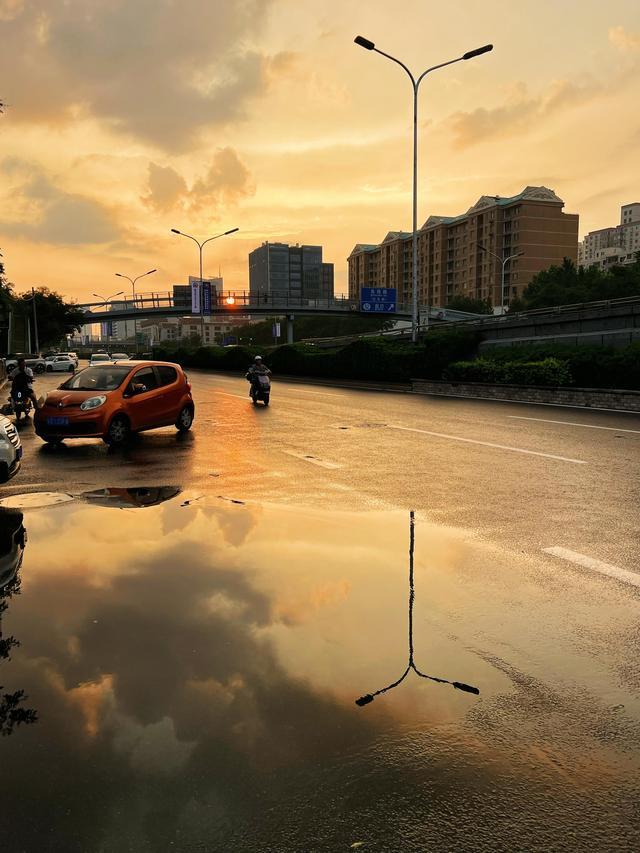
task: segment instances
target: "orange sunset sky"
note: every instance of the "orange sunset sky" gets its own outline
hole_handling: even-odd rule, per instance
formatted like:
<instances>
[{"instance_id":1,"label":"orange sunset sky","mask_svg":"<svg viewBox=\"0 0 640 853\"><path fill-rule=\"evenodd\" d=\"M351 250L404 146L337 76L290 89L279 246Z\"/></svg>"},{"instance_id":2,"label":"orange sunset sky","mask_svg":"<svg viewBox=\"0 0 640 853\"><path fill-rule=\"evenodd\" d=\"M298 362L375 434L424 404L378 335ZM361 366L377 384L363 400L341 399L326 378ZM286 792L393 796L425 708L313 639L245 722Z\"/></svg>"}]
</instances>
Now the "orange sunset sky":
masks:
<instances>
[{"instance_id":1,"label":"orange sunset sky","mask_svg":"<svg viewBox=\"0 0 640 853\"><path fill-rule=\"evenodd\" d=\"M206 247L205 274L223 272L226 289L248 288L247 253L264 240L323 244L326 260L335 262L337 293L346 290L347 257L355 242L379 242L390 229L411 228L411 90L400 68L352 43L359 32L418 71L492 41L494 52L434 73L423 85L420 101L419 216L462 213L483 194L513 195L529 184L551 186L565 201L565 211L580 213L580 234L618 222L620 204L640 200L640 3L636 0L454 0L445 2L327 0L0 0L0 98L6 105L0 120L0 244L8 277L19 290L45 284L77 300L122 289L116 271L132 276L156 266L159 272L139 283L141 290L163 291L197 273L197 247L169 232L172 226L202 238L238 226L241 232Z\"/></svg>"}]
</instances>

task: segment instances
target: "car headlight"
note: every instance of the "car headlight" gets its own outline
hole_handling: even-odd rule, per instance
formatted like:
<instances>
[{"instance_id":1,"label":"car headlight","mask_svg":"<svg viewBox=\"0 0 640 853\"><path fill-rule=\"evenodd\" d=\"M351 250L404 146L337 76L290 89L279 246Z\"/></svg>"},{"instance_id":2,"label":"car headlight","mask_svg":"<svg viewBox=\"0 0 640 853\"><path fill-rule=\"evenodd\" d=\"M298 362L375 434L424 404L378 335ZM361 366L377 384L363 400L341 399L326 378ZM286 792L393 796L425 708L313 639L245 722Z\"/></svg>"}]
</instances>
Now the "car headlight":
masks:
<instances>
[{"instance_id":1,"label":"car headlight","mask_svg":"<svg viewBox=\"0 0 640 853\"><path fill-rule=\"evenodd\" d=\"M97 408L105 403L107 398L103 395L92 397L81 403L80 408L83 411L91 410Z\"/></svg>"}]
</instances>

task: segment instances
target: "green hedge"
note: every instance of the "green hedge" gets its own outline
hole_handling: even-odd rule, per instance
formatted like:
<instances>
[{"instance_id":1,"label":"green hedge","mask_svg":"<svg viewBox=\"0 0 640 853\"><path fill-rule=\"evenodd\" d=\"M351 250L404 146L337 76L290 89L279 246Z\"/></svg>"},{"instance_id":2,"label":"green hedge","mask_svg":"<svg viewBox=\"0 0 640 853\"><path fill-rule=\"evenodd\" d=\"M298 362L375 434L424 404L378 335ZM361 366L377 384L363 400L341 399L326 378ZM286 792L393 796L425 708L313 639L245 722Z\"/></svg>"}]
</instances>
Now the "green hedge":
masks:
<instances>
[{"instance_id":1,"label":"green hedge","mask_svg":"<svg viewBox=\"0 0 640 853\"><path fill-rule=\"evenodd\" d=\"M596 347L530 346L491 349L475 360L479 334L469 329L433 330L415 347L405 341L382 338L361 339L343 347L328 350L302 343L267 349L260 347L208 347L195 350L155 348L155 357L178 362L184 366L243 373L256 355L261 353L275 374L330 378L407 382L412 378L441 379L544 385L573 385L578 387L640 389L640 343L619 350Z\"/></svg>"},{"instance_id":2,"label":"green hedge","mask_svg":"<svg viewBox=\"0 0 640 853\"><path fill-rule=\"evenodd\" d=\"M360 339L341 348L326 350L313 345L300 343L270 349L241 347L209 347L192 350L157 347L154 351L156 358L176 361L184 366L241 372L247 368L257 353L262 354L274 374L333 378L407 382L413 377L440 378L443 370L450 361L471 356L476 352L478 337L475 331L458 329L445 332L433 331L416 347L405 341L381 338Z\"/></svg>"},{"instance_id":3,"label":"green hedge","mask_svg":"<svg viewBox=\"0 0 640 853\"><path fill-rule=\"evenodd\" d=\"M588 388L615 388L631 390L640 390L640 343L634 343L624 348L618 349L595 346L539 345L504 347L497 347L484 351L482 358L496 363L537 361L549 358L554 358L566 363L572 378L572 386Z\"/></svg>"},{"instance_id":4,"label":"green hedge","mask_svg":"<svg viewBox=\"0 0 640 853\"><path fill-rule=\"evenodd\" d=\"M497 362L484 358L471 361L465 361L455 362L449 365L444 372L444 378L451 381L466 382L481 382L499 384L513 384L543 386L565 386L571 384L572 378L566 362L551 358L535 361Z\"/></svg>"}]
</instances>

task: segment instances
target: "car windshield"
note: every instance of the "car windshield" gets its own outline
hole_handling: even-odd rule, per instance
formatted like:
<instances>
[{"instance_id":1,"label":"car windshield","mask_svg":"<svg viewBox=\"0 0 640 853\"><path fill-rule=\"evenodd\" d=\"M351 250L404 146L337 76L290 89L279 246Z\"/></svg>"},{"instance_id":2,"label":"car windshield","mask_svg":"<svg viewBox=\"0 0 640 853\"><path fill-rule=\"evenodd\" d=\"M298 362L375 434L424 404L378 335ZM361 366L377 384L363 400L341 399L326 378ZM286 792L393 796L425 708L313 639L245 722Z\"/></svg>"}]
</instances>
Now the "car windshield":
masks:
<instances>
[{"instance_id":1,"label":"car windshield","mask_svg":"<svg viewBox=\"0 0 640 853\"><path fill-rule=\"evenodd\" d=\"M130 373L130 368L126 368L114 366L103 366L101 367L89 367L76 374L60 387L65 390L94 391L112 391L119 387L124 381Z\"/></svg>"}]
</instances>

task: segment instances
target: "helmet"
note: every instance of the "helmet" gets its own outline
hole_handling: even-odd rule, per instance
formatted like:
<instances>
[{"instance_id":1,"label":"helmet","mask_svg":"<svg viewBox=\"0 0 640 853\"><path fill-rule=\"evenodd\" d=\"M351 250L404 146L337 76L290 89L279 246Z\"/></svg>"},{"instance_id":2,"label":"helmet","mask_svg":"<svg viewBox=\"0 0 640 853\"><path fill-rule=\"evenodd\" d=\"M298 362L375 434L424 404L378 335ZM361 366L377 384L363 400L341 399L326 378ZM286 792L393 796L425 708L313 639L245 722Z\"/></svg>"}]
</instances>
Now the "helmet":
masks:
<instances>
[{"instance_id":1,"label":"helmet","mask_svg":"<svg viewBox=\"0 0 640 853\"><path fill-rule=\"evenodd\" d=\"M259 362L263 361L262 360L262 357L258 355L259 356L255 356L254 361Z\"/></svg>"}]
</instances>

